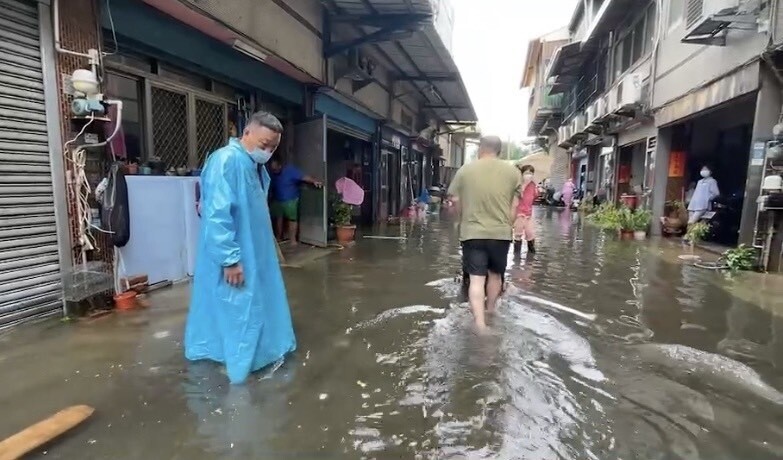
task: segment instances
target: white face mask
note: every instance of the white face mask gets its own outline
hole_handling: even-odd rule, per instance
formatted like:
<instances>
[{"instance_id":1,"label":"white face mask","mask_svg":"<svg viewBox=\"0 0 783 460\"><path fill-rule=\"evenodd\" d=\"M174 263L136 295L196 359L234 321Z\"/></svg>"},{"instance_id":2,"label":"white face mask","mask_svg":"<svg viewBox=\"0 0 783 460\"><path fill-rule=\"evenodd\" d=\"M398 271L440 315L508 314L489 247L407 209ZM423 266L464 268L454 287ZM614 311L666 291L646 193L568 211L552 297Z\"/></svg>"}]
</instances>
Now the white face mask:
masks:
<instances>
[{"instance_id":1,"label":"white face mask","mask_svg":"<svg viewBox=\"0 0 783 460\"><path fill-rule=\"evenodd\" d=\"M258 164L266 164L272 156L272 152L264 149L257 148L250 153L251 158Z\"/></svg>"},{"instance_id":2,"label":"white face mask","mask_svg":"<svg viewBox=\"0 0 783 460\"><path fill-rule=\"evenodd\" d=\"M705 168L706 169L702 169L700 173L701 177L706 178L711 176L711 174L710 170Z\"/></svg>"},{"instance_id":3,"label":"white face mask","mask_svg":"<svg viewBox=\"0 0 783 460\"><path fill-rule=\"evenodd\" d=\"M533 180L534 175L531 173L527 173L523 174L523 179L525 182L529 182Z\"/></svg>"}]
</instances>

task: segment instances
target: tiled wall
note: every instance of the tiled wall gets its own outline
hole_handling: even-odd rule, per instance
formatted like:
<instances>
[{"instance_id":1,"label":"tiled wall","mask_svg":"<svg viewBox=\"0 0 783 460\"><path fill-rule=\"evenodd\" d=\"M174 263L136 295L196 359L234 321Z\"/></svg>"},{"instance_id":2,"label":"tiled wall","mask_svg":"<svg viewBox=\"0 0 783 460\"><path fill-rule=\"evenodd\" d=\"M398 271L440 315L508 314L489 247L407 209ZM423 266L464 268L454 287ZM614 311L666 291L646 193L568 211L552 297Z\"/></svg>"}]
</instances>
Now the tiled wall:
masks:
<instances>
[{"instance_id":1,"label":"tiled wall","mask_svg":"<svg viewBox=\"0 0 783 460\"><path fill-rule=\"evenodd\" d=\"M100 49L101 41L98 22L99 13L98 6L93 0L68 0L67 7L60 8L60 36L61 44L64 49L85 53L91 48ZM75 69L88 67L87 58L61 53L57 54L57 71L58 77L61 115L60 120L64 143L74 137L77 133L73 131L70 116L71 97L64 93L63 85L64 77L70 75ZM75 196L72 186L73 169L72 162L65 160L66 185L68 194L69 217L74 263L80 263L80 248L78 238L78 221L76 217L76 206ZM111 243L105 234L96 234L98 252L96 254L100 260L111 262L113 254ZM65 6L66 2L61 2L61 6Z\"/></svg>"}]
</instances>

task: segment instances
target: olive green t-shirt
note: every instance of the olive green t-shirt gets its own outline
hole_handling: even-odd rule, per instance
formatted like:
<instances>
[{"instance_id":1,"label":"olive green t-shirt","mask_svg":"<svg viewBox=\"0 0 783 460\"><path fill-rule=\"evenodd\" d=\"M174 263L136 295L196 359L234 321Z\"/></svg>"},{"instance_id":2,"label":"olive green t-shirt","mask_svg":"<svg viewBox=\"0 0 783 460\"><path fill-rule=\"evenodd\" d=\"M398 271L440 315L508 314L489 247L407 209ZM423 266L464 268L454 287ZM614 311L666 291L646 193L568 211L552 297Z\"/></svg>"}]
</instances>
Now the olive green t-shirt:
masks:
<instances>
[{"instance_id":1,"label":"olive green t-shirt","mask_svg":"<svg viewBox=\"0 0 783 460\"><path fill-rule=\"evenodd\" d=\"M513 215L512 210L513 201L521 186L521 175L513 165L497 158L483 158L464 165L457 172L449 187L449 195L457 197L461 206L460 229L460 241L477 239L512 240Z\"/></svg>"}]
</instances>

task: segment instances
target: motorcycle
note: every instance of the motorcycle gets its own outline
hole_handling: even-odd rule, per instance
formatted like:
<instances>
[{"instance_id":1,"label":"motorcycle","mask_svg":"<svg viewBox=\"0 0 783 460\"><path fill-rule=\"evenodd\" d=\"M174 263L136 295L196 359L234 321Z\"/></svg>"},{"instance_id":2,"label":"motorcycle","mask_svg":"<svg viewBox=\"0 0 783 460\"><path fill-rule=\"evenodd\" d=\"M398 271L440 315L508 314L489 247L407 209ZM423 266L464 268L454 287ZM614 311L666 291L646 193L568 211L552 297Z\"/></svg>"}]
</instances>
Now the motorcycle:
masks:
<instances>
[{"instance_id":1,"label":"motorcycle","mask_svg":"<svg viewBox=\"0 0 783 460\"><path fill-rule=\"evenodd\" d=\"M710 227L706 240L725 245L732 245L736 244L740 226L743 198L743 194L737 193L718 196L712 200L710 211L704 214L700 221L708 223Z\"/></svg>"}]
</instances>

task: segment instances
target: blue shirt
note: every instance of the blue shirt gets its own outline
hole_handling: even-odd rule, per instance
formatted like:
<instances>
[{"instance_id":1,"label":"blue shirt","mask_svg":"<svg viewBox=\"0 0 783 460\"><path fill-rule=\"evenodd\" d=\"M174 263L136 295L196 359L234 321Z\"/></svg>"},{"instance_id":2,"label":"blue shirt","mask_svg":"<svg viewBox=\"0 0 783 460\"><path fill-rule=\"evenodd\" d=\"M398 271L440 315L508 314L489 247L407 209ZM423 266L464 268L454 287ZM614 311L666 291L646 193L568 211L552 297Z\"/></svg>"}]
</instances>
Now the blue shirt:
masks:
<instances>
[{"instance_id":1,"label":"blue shirt","mask_svg":"<svg viewBox=\"0 0 783 460\"><path fill-rule=\"evenodd\" d=\"M299 187L305 175L297 168L291 165L285 165L279 173L271 174L271 192L273 200L279 202L285 202L298 199L300 195L300 191Z\"/></svg>"}]
</instances>

